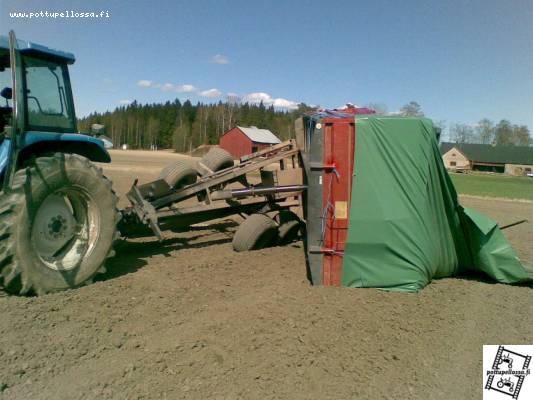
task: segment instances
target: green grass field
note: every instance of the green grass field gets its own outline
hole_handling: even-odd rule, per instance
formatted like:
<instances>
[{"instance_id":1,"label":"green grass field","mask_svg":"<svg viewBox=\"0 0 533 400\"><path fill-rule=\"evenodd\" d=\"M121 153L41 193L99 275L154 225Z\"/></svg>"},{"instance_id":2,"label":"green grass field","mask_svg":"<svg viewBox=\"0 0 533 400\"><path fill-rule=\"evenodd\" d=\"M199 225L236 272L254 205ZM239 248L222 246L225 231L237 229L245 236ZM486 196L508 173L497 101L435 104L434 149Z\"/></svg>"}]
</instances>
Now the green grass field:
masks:
<instances>
[{"instance_id":1,"label":"green grass field","mask_svg":"<svg viewBox=\"0 0 533 400\"><path fill-rule=\"evenodd\" d=\"M474 174L461 174L451 173L450 175L458 193L463 194L492 197L500 197L516 199L522 199L533 200L533 178L523 177L515 177L504 175Z\"/></svg>"}]
</instances>

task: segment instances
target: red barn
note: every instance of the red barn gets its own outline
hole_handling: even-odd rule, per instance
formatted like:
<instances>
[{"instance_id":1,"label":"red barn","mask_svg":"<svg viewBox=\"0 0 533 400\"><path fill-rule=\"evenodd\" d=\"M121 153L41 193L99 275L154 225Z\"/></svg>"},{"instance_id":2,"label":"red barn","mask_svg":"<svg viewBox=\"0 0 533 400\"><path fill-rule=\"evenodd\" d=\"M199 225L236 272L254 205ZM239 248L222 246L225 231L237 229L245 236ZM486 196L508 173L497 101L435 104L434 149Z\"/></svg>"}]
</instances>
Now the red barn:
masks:
<instances>
[{"instance_id":1,"label":"red barn","mask_svg":"<svg viewBox=\"0 0 533 400\"><path fill-rule=\"evenodd\" d=\"M270 131L266 129L259 129L255 126L249 127L244 127L236 126L222 135L219 142L220 147L224 149L234 156L238 158L244 155L250 154L272 145L279 144L281 141Z\"/></svg>"}]
</instances>

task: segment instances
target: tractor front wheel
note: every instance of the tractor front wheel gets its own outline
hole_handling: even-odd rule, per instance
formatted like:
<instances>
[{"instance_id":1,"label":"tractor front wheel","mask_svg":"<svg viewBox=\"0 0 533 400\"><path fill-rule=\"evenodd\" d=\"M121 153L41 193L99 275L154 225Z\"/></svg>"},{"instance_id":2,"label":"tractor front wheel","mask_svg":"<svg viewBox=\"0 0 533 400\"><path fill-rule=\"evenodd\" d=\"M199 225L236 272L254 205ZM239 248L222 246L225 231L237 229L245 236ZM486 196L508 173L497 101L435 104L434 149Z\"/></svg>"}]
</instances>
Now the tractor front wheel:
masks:
<instances>
[{"instance_id":1,"label":"tractor front wheel","mask_svg":"<svg viewBox=\"0 0 533 400\"><path fill-rule=\"evenodd\" d=\"M32 166L18 171L15 175L11 192L0 195L0 276L3 280L4 289L10 292L24 294L31 291L40 294L59 291L80 286L91 281L94 275L101 270L106 259L113 255L113 242L119 236L116 228L120 215L117 209L117 197L113 191L111 182L102 174L102 170L80 155L58 153L54 156L37 158Z\"/></svg>"}]
</instances>

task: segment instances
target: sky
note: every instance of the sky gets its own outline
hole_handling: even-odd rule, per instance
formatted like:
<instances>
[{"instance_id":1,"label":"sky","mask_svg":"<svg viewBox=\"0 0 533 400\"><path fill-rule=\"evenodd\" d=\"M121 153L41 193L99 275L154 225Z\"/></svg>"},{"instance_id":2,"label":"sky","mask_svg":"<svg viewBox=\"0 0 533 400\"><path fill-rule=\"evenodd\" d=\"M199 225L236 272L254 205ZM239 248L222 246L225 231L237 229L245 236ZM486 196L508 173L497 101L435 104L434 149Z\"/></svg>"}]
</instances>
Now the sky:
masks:
<instances>
[{"instance_id":1,"label":"sky","mask_svg":"<svg viewBox=\"0 0 533 400\"><path fill-rule=\"evenodd\" d=\"M0 0L0 34L5 35L14 28L17 37L74 53L78 61L70 68L78 117L94 111L106 111L135 100L142 103L179 99L204 102L224 100L233 93L244 99L289 108L300 102L330 108L338 107L348 102L363 106L369 103L384 103L390 113L412 100L417 101L427 116L449 124L457 122L473 124L485 117L497 121L503 118L533 127L533 0L413 1L343 1L327 2L295 0L245 1L137 1ZM11 18L10 12L105 12L102 18Z\"/></svg>"}]
</instances>

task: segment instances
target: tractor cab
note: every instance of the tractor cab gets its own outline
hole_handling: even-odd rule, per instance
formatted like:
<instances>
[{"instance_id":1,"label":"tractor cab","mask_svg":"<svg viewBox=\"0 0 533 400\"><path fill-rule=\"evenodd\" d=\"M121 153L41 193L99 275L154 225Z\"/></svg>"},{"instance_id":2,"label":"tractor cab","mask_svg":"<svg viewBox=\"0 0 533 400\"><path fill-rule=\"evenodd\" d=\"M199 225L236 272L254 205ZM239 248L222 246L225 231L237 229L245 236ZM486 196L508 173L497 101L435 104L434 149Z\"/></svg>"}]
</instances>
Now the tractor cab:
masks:
<instances>
[{"instance_id":1,"label":"tractor cab","mask_svg":"<svg viewBox=\"0 0 533 400\"><path fill-rule=\"evenodd\" d=\"M29 41L17 40L12 31L9 37L0 36L0 176L6 176L7 168L11 174L25 164L29 158L53 152L66 152L79 154L93 161L109 162L110 158L101 140L78 134L75 111L68 67L76 61L73 54L49 48Z\"/></svg>"},{"instance_id":2,"label":"tractor cab","mask_svg":"<svg viewBox=\"0 0 533 400\"><path fill-rule=\"evenodd\" d=\"M16 44L15 63L15 75L19 72L18 93L20 97L21 114L25 115L21 128L28 130L54 132L76 132L76 119L74 109L68 69L68 65L74 63L75 59L72 54L55 50L30 42L17 40ZM0 36L0 84L1 108L0 112L4 119L9 119L13 106L13 72L8 38Z\"/></svg>"}]
</instances>

